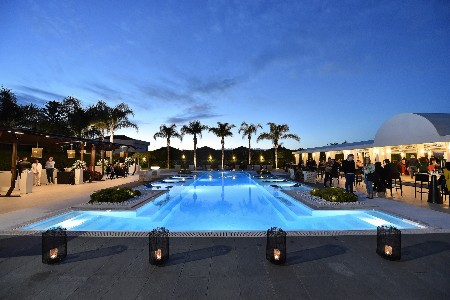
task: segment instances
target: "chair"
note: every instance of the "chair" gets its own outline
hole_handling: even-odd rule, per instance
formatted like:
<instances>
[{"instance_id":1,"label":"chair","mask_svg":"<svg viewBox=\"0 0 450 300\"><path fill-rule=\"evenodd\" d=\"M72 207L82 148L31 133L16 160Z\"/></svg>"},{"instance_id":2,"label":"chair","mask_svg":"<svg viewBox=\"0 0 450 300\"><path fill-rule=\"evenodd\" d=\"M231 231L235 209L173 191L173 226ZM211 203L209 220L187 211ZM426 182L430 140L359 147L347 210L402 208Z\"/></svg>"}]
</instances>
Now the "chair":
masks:
<instances>
[{"instance_id":1,"label":"chair","mask_svg":"<svg viewBox=\"0 0 450 300\"><path fill-rule=\"evenodd\" d=\"M317 177L321 177L319 178L323 179L325 172L325 167L323 166L319 166L317 170Z\"/></svg>"},{"instance_id":2,"label":"chair","mask_svg":"<svg viewBox=\"0 0 450 300\"><path fill-rule=\"evenodd\" d=\"M355 172L355 179L354 184L356 188L356 185L360 185L361 182L363 182L363 177L362 170L360 169L356 169Z\"/></svg>"},{"instance_id":3,"label":"chair","mask_svg":"<svg viewBox=\"0 0 450 300\"><path fill-rule=\"evenodd\" d=\"M387 185L386 189L389 189L391 193L391 197L393 194L392 189L399 190L401 191L401 197L402 195L402 184L401 177L400 173L395 173L394 175L393 173L393 178L391 180L391 184L389 185Z\"/></svg>"},{"instance_id":4,"label":"chair","mask_svg":"<svg viewBox=\"0 0 450 300\"><path fill-rule=\"evenodd\" d=\"M446 201L448 195L449 197L450 195L450 192L447 186L445 180L442 185L441 183L441 195L443 200ZM450 205L450 197L449 198L449 207Z\"/></svg>"},{"instance_id":5,"label":"chair","mask_svg":"<svg viewBox=\"0 0 450 300\"><path fill-rule=\"evenodd\" d=\"M429 192L427 191L423 191L424 183L426 183L426 187L429 188L429 175L424 173L419 173L415 175L414 187L415 191L415 197L416 199L417 187L418 181L420 184L420 191L419 191L422 201L422 194Z\"/></svg>"}]
</instances>

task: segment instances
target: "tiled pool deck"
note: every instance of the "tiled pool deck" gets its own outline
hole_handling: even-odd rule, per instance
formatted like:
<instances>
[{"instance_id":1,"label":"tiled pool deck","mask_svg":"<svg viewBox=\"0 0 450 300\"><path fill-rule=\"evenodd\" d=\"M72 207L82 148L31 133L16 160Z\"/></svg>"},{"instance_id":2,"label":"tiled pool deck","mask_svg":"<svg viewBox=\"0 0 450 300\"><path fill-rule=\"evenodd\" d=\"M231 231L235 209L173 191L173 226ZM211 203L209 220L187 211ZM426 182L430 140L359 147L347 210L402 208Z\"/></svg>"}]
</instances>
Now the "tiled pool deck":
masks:
<instances>
[{"instance_id":1,"label":"tiled pool deck","mask_svg":"<svg viewBox=\"0 0 450 300\"><path fill-rule=\"evenodd\" d=\"M41 245L39 237L0 237L0 299L170 299L174 298L189 299L448 299L450 292L448 281L450 277L450 234L422 234L418 235L405 235L402 240L402 261L386 261L375 253L376 236L366 236L288 237L287 261L285 266L274 266L265 259L265 238L172 238L170 246L171 256L167 264L158 268L148 263L148 240L144 238L75 238L68 240L68 259L56 265L42 265L40 255Z\"/></svg>"},{"instance_id":2,"label":"tiled pool deck","mask_svg":"<svg viewBox=\"0 0 450 300\"><path fill-rule=\"evenodd\" d=\"M168 264L162 267L154 267L148 264L148 240L143 237L69 237L67 260L57 265L50 266L42 264L40 255L41 243L39 236L15 235L11 229L25 222L43 217L85 202L90 193L104 187L122 184L133 184L137 177L129 177L123 179L73 186L59 185L38 187L34 193L18 198L0 198L0 230L3 234L0 238L0 299L100 299L145 299L149 298L224 299L363 299L447 299L450 294L448 282L450 275L450 217L446 207L427 204L426 200L409 199L410 191L404 190L405 199L374 199L370 202L386 211L411 218L433 226L426 234L407 234L402 236L402 260L398 262L385 261L375 253L376 238L372 233L355 235L351 232L329 232L322 236L288 236L288 259L285 266L274 266L265 260L265 239L260 237L177 237L171 238L171 256Z\"/></svg>"}]
</instances>

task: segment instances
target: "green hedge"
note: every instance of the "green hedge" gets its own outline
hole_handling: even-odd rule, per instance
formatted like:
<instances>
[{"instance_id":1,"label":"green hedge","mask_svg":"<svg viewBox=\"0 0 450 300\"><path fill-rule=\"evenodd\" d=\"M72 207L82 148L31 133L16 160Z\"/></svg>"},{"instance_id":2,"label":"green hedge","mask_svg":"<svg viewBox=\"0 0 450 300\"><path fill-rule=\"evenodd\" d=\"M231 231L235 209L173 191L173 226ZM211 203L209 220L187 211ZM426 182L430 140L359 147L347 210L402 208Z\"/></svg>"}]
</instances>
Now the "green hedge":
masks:
<instances>
[{"instance_id":1,"label":"green hedge","mask_svg":"<svg viewBox=\"0 0 450 300\"><path fill-rule=\"evenodd\" d=\"M346 191L340 188L332 187L331 188L327 188L320 190L319 189L315 189L311 190L310 194L314 196L317 196L325 200L332 202L354 202L358 201L358 197L354 194L345 192Z\"/></svg>"},{"instance_id":2,"label":"green hedge","mask_svg":"<svg viewBox=\"0 0 450 300\"><path fill-rule=\"evenodd\" d=\"M134 190L130 188L106 188L108 189L103 189L95 192L91 194L89 203L100 202L111 202L120 203L125 201L131 198L142 195L141 194L141 192L137 190Z\"/></svg>"}]
</instances>

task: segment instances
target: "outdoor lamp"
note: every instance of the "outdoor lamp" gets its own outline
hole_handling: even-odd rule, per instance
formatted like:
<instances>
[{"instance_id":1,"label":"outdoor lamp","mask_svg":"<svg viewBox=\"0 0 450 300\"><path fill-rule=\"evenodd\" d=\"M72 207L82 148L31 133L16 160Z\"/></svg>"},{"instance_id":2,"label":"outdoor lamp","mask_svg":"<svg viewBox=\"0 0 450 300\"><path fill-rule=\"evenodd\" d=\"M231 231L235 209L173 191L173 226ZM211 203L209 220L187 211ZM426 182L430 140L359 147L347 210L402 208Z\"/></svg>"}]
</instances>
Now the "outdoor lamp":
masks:
<instances>
[{"instance_id":1,"label":"outdoor lamp","mask_svg":"<svg viewBox=\"0 0 450 300\"><path fill-rule=\"evenodd\" d=\"M70 158L75 158L76 152L75 154L75 150L67 150L67 157Z\"/></svg>"},{"instance_id":2,"label":"outdoor lamp","mask_svg":"<svg viewBox=\"0 0 450 300\"><path fill-rule=\"evenodd\" d=\"M401 257L401 231L395 227L389 226L377 226L377 247L376 252L381 256L389 260L399 260Z\"/></svg>"},{"instance_id":3,"label":"outdoor lamp","mask_svg":"<svg viewBox=\"0 0 450 300\"><path fill-rule=\"evenodd\" d=\"M169 257L169 231L163 227L159 227L152 230L149 235L149 262L154 265L163 264Z\"/></svg>"},{"instance_id":4,"label":"outdoor lamp","mask_svg":"<svg viewBox=\"0 0 450 300\"><path fill-rule=\"evenodd\" d=\"M67 255L67 238L66 229L59 227L56 228L52 228L42 233L42 262L48 264L52 264L60 261L64 259Z\"/></svg>"},{"instance_id":5,"label":"outdoor lamp","mask_svg":"<svg viewBox=\"0 0 450 300\"><path fill-rule=\"evenodd\" d=\"M282 228L273 227L267 230L266 256L266 259L275 264L281 264L285 263L286 259L286 232L281 229Z\"/></svg>"}]
</instances>

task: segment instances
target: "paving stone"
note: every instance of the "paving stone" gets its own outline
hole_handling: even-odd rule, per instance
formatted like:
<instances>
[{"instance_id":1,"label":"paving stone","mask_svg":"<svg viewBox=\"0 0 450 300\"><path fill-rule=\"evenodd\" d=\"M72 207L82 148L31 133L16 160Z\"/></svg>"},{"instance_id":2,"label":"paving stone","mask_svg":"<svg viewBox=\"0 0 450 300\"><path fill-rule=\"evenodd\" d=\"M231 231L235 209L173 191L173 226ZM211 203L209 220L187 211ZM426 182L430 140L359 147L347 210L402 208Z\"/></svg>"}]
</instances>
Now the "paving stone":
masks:
<instances>
[{"instance_id":1,"label":"paving stone","mask_svg":"<svg viewBox=\"0 0 450 300\"><path fill-rule=\"evenodd\" d=\"M128 278L122 276L114 283L102 297L102 298L107 299L135 299L138 295L142 286L147 280L146 278Z\"/></svg>"},{"instance_id":2,"label":"paving stone","mask_svg":"<svg viewBox=\"0 0 450 300\"><path fill-rule=\"evenodd\" d=\"M108 276L103 275L99 276L95 275L88 278L80 285L76 289L75 288L69 296L68 294L68 299L98 299L104 296L119 279L119 274L106 275Z\"/></svg>"}]
</instances>

